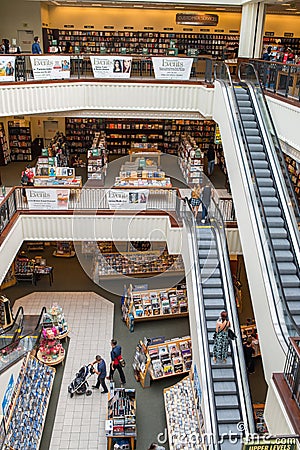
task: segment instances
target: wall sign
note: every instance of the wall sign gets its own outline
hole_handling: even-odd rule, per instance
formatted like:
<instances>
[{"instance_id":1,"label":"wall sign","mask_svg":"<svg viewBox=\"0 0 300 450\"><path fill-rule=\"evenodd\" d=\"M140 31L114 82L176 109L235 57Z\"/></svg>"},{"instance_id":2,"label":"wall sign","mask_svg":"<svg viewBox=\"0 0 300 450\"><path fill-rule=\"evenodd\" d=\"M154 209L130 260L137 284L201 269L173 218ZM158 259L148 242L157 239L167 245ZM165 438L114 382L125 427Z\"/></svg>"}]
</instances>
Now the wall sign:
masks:
<instances>
[{"instance_id":1,"label":"wall sign","mask_svg":"<svg viewBox=\"0 0 300 450\"><path fill-rule=\"evenodd\" d=\"M193 31L193 29L191 28L183 28L183 31Z\"/></svg>"},{"instance_id":2,"label":"wall sign","mask_svg":"<svg viewBox=\"0 0 300 450\"><path fill-rule=\"evenodd\" d=\"M284 33L284 37L293 37L294 35L294 33L286 32Z\"/></svg>"},{"instance_id":3,"label":"wall sign","mask_svg":"<svg viewBox=\"0 0 300 450\"><path fill-rule=\"evenodd\" d=\"M132 26L124 26L125 31L126 30L131 30L135 28Z\"/></svg>"},{"instance_id":4,"label":"wall sign","mask_svg":"<svg viewBox=\"0 0 300 450\"><path fill-rule=\"evenodd\" d=\"M94 29L94 25L84 25L84 28L87 29Z\"/></svg>"},{"instance_id":5,"label":"wall sign","mask_svg":"<svg viewBox=\"0 0 300 450\"><path fill-rule=\"evenodd\" d=\"M274 32L266 31L265 34L265 36L274 36Z\"/></svg>"},{"instance_id":6,"label":"wall sign","mask_svg":"<svg viewBox=\"0 0 300 450\"><path fill-rule=\"evenodd\" d=\"M70 189L63 189L57 188L55 189L26 189L26 194L28 202L28 206L30 210L64 210L68 209L68 205Z\"/></svg>"},{"instance_id":7,"label":"wall sign","mask_svg":"<svg viewBox=\"0 0 300 450\"><path fill-rule=\"evenodd\" d=\"M238 34L239 32L239 30L229 30L229 34L230 33Z\"/></svg>"},{"instance_id":8,"label":"wall sign","mask_svg":"<svg viewBox=\"0 0 300 450\"><path fill-rule=\"evenodd\" d=\"M144 30L152 30L155 28L151 27L144 27Z\"/></svg>"},{"instance_id":9,"label":"wall sign","mask_svg":"<svg viewBox=\"0 0 300 450\"><path fill-rule=\"evenodd\" d=\"M74 28L74 25L69 24L71 25L66 24L65 26L64 24L64 28Z\"/></svg>"},{"instance_id":10,"label":"wall sign","mask_svg":"<svg viewBox=\"0 0 300 450\"><path fill-rule=\"evenodd\" d=\"M167 27L163 29L166 31L171 31L175 29L171 27Z\"/></svg>"},{"instance_id":11,"label":"wall sign","mask_svg":"<svg viewBox=\"0 0 300 450\"><path fill-rule=\"evenodd\" d=\"M193 25L199 26L203 25L210 26L216 26L218 23L218 15L214 14L195 14L177 13L176 16L176 23L178 24Z\"/></svg>"},{"instance_id":12,"label":"wall sign","mask_svg":"<svg viewBox=\"0 0 300 450\"><path fill-rule=\"evenodd\" d=\"M288 437L280 438L281 437L273 439L259 439L259 442L256 437L255 440L251 442L251 440L249 441L245 440L243 444L243 450L295 450L296 446L296 439L292 437Z\"/></svg>"},{"instance_id":13,"label":"wall sign","mask_svg":"<svg viewBox=\"0 0 300 450\"><path fill-rule=\"evenodd\" d=\"M115 189L109 189L106 194L108 203L110 209L117 210L129 210L127 209L141 210L145 209L148 201L149 190L145 189L136 189L138 190L130 189L119 190Z\"/></svg>"},{"instance_id":14,"label":"wall sign","mask_svg":"<svg viewBox=\"0 0 300 450\"><path fill-rule=\"evenodd\" d=\"M214 31L217 33L223 33L224 31L224 29L215 29Z\"/></svg>"},{"instance_id":15,"label":"wall sign","mask_svg":"<svg viewBox=\"0 0 300 450\"><path fill-rule=\"evenodd\" d=\"M104 26L104 29L114 29L114 26Z\"/></svg>"}]
</instances>

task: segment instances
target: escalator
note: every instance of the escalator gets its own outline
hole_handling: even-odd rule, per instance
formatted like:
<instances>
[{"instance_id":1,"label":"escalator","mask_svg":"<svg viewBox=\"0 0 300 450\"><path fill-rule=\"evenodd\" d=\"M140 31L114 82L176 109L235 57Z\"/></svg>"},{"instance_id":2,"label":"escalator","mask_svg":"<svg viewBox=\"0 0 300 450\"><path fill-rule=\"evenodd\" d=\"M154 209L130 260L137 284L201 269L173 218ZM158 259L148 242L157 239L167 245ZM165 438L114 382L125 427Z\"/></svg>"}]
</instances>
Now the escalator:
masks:
<instances>
[{"instance_id":1,"label":"escalator","mask_svg":"<svg viewBox=\"0 0 300 450\"><path fill-rule=\"evenodd\" d=\"M283 340L287 344L289 336L299 335L300 329L300 300L299 295L300 283L299 260L299 235L296 218L299 217L299 208L290 181L282 164L279 142L268 111L259 82L255 83L247 81L232 82L229 74L226 86L232 109L233 121L237 124L237 134L240 145L241 153L245 155L245 172L250 173L249 192L249 197L257 210L259 218L255 217L258 225L258 232L266 263L269 278L265 275L265 285L269 284L272 277L275 281L272 286L273 307L276 311L277 318L273 320L279 323ZM244 72L249 74L253 69L248 65Z\"/></svg>"},{"instance_id":2,"label":"escalator","mask_svg":"<svg viewBox=\"0 0 300 450\"><path fill-rule=\"evenodd\" d=\"M23 357L26 353L31 351L38 342L42 328L43 317L46 310L45 306L42 309L40 315L24 315L23 309L21 306L18 311L11 327L3 332L0 337L0 375L6 370ZM19 317L22 320L18 320Z\"/></svg>"},{"instance_id":3,"label":"escalator","mask_svg":"<svg viewBox=\"0 0 300 450\"><path fill-rule=\"evenodd\" d=\"M208 224L190 224L191 233L195 234L193 240L196 277L199 293L199 313L202 319L201 330L202 335L200 339L205 355L206 374L211 379L208 383L208 395L212 404L213 413L211 416L214 422L213 430L217 439L217 448L223 450L240 449L242 445L242 438L248 434L255 431L252 406L244 358L244 354L234 293L223 221L220 211L212 200L209 210L210 220ZM238 338L230 343L226 362L219 360L214 363L213 352L213 337L220 312L227 310L231 326Z\"/></svg>"}]
</instances>

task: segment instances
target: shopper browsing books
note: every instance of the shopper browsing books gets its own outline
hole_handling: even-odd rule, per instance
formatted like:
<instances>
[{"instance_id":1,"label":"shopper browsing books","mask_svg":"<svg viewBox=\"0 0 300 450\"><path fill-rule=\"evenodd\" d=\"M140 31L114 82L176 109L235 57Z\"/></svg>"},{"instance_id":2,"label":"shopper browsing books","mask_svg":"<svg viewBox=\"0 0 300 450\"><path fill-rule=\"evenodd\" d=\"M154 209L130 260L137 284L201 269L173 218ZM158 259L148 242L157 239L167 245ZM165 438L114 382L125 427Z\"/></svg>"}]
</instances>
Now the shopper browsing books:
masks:
<instances>
[{"instance_id":1,"label":"shopper browsing books","mask_svg":"<svg viewBox=\"0 0 300 450\"><path fill-rule=\"evenodd\" d=\"M118 370L120 376L121 382L121 386L123 387L126 383L126 381L122 366L121 367L122 355L122 350L120 345L117 345L117 341L113 339L111 341L111 345L112 349L110 354L111 358L110 371L108 379L109 378L112 382L115 370Z\"/></svg>"},{"instance_id":2,"label":"shopper browsing books","mask_svg":"<svg viewBox=\"0 0 300 450\"><path fill-rule=\"evenodd\" d=\"M106 385L105 380L107 373L106 368L106 364L104 360L100 355L96 355L95 360L95 361L91 363L94 369L94 373L98 374L96 385L93 385L92 388L97 389L99 389L101 383L103 390L101 393L108 393L108 390Z\"/></svg>"}]
</instances>

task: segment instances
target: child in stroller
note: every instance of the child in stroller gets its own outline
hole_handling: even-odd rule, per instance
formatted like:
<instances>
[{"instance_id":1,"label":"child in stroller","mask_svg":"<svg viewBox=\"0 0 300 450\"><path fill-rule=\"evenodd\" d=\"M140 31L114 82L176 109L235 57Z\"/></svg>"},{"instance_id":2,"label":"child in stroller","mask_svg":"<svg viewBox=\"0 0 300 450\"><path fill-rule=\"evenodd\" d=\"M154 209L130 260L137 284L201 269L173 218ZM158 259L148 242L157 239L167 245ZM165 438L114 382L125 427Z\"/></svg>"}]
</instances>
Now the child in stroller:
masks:
<instances>
[{"instance_id":1,"label":"child in stroller","mask_svg":"<svg viewBox=\"0 0 300 450\"><path fill-rule=\"evenodd\" d=\"M89 364L81 367L75 378L70 384L68 387L68 391L71 397L71 399L76 391L76 394L81 395L85 394L88 396L92 394L92 392L88 387L89 385L87 380L94 372L93 366Z\"/></svg>"}]
</instances>

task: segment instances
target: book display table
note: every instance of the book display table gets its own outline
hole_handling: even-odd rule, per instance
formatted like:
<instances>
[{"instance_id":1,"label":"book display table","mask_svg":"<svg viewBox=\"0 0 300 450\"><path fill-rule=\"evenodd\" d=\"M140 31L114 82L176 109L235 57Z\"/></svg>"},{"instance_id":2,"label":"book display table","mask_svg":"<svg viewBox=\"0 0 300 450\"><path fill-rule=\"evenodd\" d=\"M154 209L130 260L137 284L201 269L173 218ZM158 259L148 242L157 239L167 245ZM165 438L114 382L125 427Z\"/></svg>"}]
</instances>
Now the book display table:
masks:
<instances>
[{"instance_id":1,"label":"book display table","mask_svg":"<svg viewBox=\"0 0 300 450\"><path fill-rule=\"evenodd\" d=\"M105 424L105 428L107 440L107 449L109 450L113 449L113 444L123 442L130 444L130 450L134 450L135 446L135 441L137 433L136 430L136 406L135 389L116 388L112 387L109 395L108 406L107 419Z\"/></svg>"},{"instance_id":2,"label":"book display table","mask_svg":"<svg viewBox=\"0 0 300 450\"><path fill-rule=\"evenodd\" d=\"M152 159L155 158L157 159L157 165L159 166L161 162L161 158L162 152L156 148L155 147L151 147L144 150L141 148L136 147L132 147L129 151L130 158L130 162L132 162L134 158L138 157L142 158L146 158L148 157Z\"/></svg>"}]
</instances>

